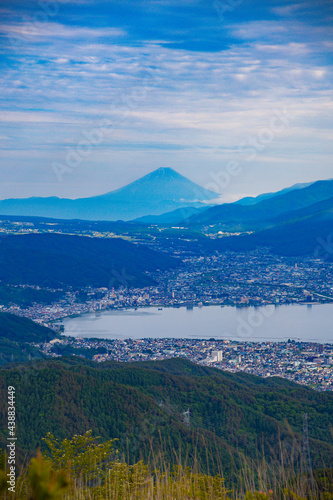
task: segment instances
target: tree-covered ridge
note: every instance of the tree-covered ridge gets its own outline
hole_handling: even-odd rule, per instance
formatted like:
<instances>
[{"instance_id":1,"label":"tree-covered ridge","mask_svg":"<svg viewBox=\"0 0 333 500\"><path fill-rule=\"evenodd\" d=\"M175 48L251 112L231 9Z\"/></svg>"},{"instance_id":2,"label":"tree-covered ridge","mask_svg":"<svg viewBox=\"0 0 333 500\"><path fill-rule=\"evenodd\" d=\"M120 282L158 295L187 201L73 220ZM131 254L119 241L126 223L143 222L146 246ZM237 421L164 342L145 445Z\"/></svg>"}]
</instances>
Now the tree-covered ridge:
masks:
<instances>
[{"instance_id":1,"label":"tree-covered ridge","mask_svg":"<svg viewBox=\"0 0 333 500\"><path fill-rule=\"evenodd\" d=\"M259 247L269 247L274 254L286 256L300 256L311 255L318 258L332 259L332 254L330 250L330 246L331 236L333 232L333 219L320 219L315 218L311 219L285 223L274 226L272 228L260 231L248 235L232 236L228 238L223 238L216 241L216 249L221 252L230 251L242 252L251 251Z\"/></svg>"},{"instance_id":2,"label":"tree-covered ridge","mask_svg":"<svg viewBox=\"0 0 333 500\"><path fill-rule=\"evenodd\" d=\"M137 246L120 238L96 238L49 233L41 234L9 235L2 242L0 265L0 280L8 284L28 284L54 288L60 288L69 286L78 287L88 286L95 287L109 287L111 282L114 287L124 286L137 287L149 286L155 282L145 272L168 269L178 265L177 260L144 247Z\"/></svg>"},{"instance_id":3,"label":"tree-covered ridge","mask_svg":"<svg viewBox=\"0 0 333 500\"><path fill-rule=\"evenodd\" d=\"M36 348L28 344L35 343L47 342L56 336L55 331L38 324L27 318L21 317L8 313L0 312L0 365L12 362L24 362L36 358L43 358L41 352Z\"/></svg>"},{"instance_id":4,"label":"tree-covered ridge","mask_svg":"<svg viewBox=\"0 0 333 500\"><path fill-rule=\"evenodd\" d=\"M119 438L118 446L132 461L148 457L152 449L162 451L170 462L175 458L174 450L182 450L182 454L189 452L193 460L194 450L200 463L212 466L211 457L221 464L226 477L233 478L241 465L243 454L254 461L262 459L263 455L270 456L271 463L278 456L281 448L287 450L299 450L302 438L302 418L304 411L309 414L309 431L312 456L315 465L330 464L333 459L333 437L329 431L333 413L333 396L328 393L319 393L280 379L260 379L255 376L225 373L218 370L199 367L185 360L131 364L108 363L103 366L68 358L69 360L38 362L0 370L0 418L3 428L5 423L5 394L7 385L16 386L19 433L18 446L24 450L31 450L42 444L42 438L48 432L61 439L93 429L94 434L101 435L104 440ZM185 423L183 413L190 408L190 428ZM4 446L6 434L2 432L1 441Z\"/></svg>"},{"instance_id":5,"label":"tree-covered ridge","mask_svg":"<svg viewBox=\"0 0 333 500\"><path fill-rule=\"evenodd\" d=\"M33 343L46 342L56 337L56 335L54 331L27 318L14 315L9 313L1 312L0 315L0 338L5 338L8 340L18 342L24 342Z\"/></svg>"},{"instance_id":6,"label":"tree-covered ridge","mask_svg":"<svg viewBox=\"0 0 333 500\"><path fill-rule=\"evenodd\" d=\"M34 303L43 304L51 304L57 300L61 300L64 296L64 292L59 290L53 291L48 290L22 286L11 286L0 282L0 304L6 306L15 304L21 308L26 308L31 307Z\"/></svg>"}]
</instances>

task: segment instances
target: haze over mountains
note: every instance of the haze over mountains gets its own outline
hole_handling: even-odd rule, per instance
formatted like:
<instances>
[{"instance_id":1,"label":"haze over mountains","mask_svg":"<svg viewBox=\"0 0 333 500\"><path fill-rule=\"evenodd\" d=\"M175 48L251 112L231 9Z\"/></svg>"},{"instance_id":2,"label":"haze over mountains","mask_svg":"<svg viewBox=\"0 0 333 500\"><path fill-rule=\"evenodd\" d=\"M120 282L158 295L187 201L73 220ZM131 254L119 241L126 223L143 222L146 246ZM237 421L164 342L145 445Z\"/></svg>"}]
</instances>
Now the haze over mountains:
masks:
<instances>
[{"instance_id":1,"label":"haze over mountains","mask_svg":"<svg viewBox=\"0 0 333 500\"><path fill-rule=\"evenodd\" d=\"M218 194L206 190L169 168L161 168L116 191L99 196L75 200L52 198L35 198L0 201L0 214L10 217L53 217L52 232L77 233L79 226L84 225L83 232L92 230L92 224L97 224L96 232L108 230L120 236L132 234L146 243L157 238L162 248L176 247L182 251L181 245L189 244L195 252L209 252L230 250L243 251L265 246L278 254L289 255L317 254L318 240L321 245L319 255L332 259L333 251L325 249L325 242L331 242L333 231L333 179L304 184L298 184L278 192L260 195L255 198L243 198L237 202L213 205ZM16 252L19 263L24 261L19 257L24 253L41 249L24 248L28 239L15 239L16 244L9 238L2 248L7 249L8 269L16 269L13 257ZM251 234L213 240L207 236L221 231L227 233L253 232ZM99 269L93 273L105 281L105 276L109 271L111 263L107 261L107 272L102 262L98 262ZM174 232L174 225L183 227L187 235ZM76 278L72 275L77 263L67 271L72 280ZM139 256L135 250L132 258L146 260L146 256ZM65 272L63 277L57 276L56 280L66 282ZM116 243L108 243L110 250L114 251ZM3 265L1 273L6 273L7 265ZM26 275L27 269L23 266L20 272ZM142 282L143 276L138 274L138 282ZM142 270L149 271L150 267L145 265ZM54 253L50 246L46 253ZM110 222L121 219L126 222ZM31 262L36 260L32 253ZM85 268L90 269L91 261ZM40 231L45 232L43 224Z\"/></svg>"},{"instance_id":2,"label":"haze over mountains","mask_svg":"<svg viewBox=\"0 0 333 500\"><path fill-rule=\"evenodd\" d=\"M259 195L255 197L246 197L241 199L234 203L237 203L235 204L248 205L252 205L264 200L284 194L285 194L291 191L304 188L309 186L314 183L312 182L308 183L299 183L294 185L290 187L285 188L277 192L266 193Z\"/></svg>"},{"instance_id":3,"label":"haze over mountains","mask_svg":"<svg viewBox=\"0 0 333 500\"><path fill-rule=\"evenodd\" d=\"M10 199L0 201L0 213L7 215L18 215L48 217L66 219L105 220L130 220L147 215L156 215L184 207L198 207L203 206L203 202L215 199L218 195L214 192L207 190L191 181L171 168L160 168L147 175L121 188L103 195L72 200L53 197L42 198L36 197L24 199Z\"/></svg>"},{"instance_id":4,"label":"haze over mountains","mask_svg":"<svg viewBox=\"0 0 333 500\"><path fill-rule=\"evenodd\" d=\"M278 216L300 210L333 197L333 180L327 180L295 185L275 193L267 193L254 197L244 198L234 203L215 204L219 195L200 186L170 168L160 168L117 190L97 196L72 200L53 197L42 198L10 199L0 201L0 214L5 215L33 216L63 219L73 219L111 221L121 220L126 221L134 220L145 223L168 224L183 222L193 225L213 224L222 224L231 229L263 228L278 223Z\"/></svg>"},{"instance_id":5,"label":"haze over mountains","mask_svg":"<svg viewBox=\"0 0 333 500\"><path fill-rule=\"evenodd\" d=\"M243 225L251 225L265 222L269 225L272 225L272 218L276 224L279 216L308 207L322 201L333 197L333 180L327 180L325 181L318 181L302 189L296 189L283 194L278 195L249 206L245 206L238 204L225 204L216 206L209 208L202 213L193 216L189 218L188 222L194 224L214 224L219 223Z\"/></svg>"}]
</instances>

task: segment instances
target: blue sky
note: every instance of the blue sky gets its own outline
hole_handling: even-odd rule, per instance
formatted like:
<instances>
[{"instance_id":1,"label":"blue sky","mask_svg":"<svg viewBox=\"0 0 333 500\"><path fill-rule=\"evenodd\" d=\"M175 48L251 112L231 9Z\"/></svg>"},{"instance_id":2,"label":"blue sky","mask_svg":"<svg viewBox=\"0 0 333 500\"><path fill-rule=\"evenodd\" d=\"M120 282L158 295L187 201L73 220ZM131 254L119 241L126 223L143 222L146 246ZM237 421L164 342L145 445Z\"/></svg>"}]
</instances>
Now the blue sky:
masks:
<instances>
[{"instance_id":1,"label":"blue sky","mask_svg":"<svg viewBox=\"0 0 333 500\"><path fill-rule=\"evenodd\" d=\"M0 77L1 85L0 108L1 185L0 198L38 196L82 197L100 194L117 188L159 167L171 167L205 187L216 190L224 201L275 190L297 183L332 177L332 103L333 3L329 1L228 0L92 1L42 0L36 1L2 0L0 7Z\"/></svg>"}]
</instances>

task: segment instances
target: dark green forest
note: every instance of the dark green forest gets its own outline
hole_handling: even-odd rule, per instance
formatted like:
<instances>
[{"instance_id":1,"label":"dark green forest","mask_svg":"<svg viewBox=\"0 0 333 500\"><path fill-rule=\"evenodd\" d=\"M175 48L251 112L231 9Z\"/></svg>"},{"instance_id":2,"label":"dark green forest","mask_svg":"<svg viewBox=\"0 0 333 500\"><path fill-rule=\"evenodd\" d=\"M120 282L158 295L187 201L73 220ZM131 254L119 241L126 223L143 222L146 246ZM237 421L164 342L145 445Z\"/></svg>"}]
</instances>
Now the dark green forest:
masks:
<instances>
[{"instance_id":1,"label":"dark green forest","mask_svg":"<svg viewBox=\"0 0 333 500\"><path fill-rule=\"evenodd\" d=\"M215 248L221 252L228 251L244 252L253 250L259 247L269 247L272 252L278 255L289 256L302 256L311 255L319 258L332 259L331 241L333 232L333 219L331 220L312 220L298 221L294 223L281 224L265 230L248 235L233 236L216 240L216 244Z\"/></svg>"},{"instance_id":2,"label":"dark green forest","mask_svg":"<svg viewBox=\"0 0 333 500\"><path fill-rule=\"evenodd\" d=\"M0 365L12 362L22 362L37 358L44 357L38 349L29 344L34 343L46 342L56 337L55 332L26 318L2 312L0 314Z\"/></svg>"},{"instance_id":3,"label":"dark green forest","mask_svg":"<svg viewBox=\"0 0 333 500\"><path fill-rule=\"evenodd\" d=\"M8 284L27 284L53 288L90 286L95 287L107 287L112 286L116 288L121 286L142 287L154 284L154 280L145 273L154 271L169 269L178 266L178 261L168 256L143 247L139 247L120 238L95 238L69 235L45 233L41 234L10 235L2 239L0 265L0 280Z\"/></svg>"},{"instance_id":4,"label":"dark green forest","mask_svg":"<svg viewBox=\"0 0 333 500\"><path fill-rule=\"evenodd\" d=\"M49 432L61 439L90 430L104 439L118 438L117 447L131 462L142 458L148 459L152 453L162 452L169 462L176 461L176 450L193 462L196 457L200 464L212 473L219 464L228 480L232 480L241 468L244 456L256 462L266 456L271 465L283 452L297 462L301 448L303 412L309 414L309 432L312 457L315 468L333 462L333 436L331 431L333 414L333 396L329 393L320 393L279 378L265 379L250 375L225 373L215 369L198 366L186 360L176 359L159 362L125 363L108 362L99 365L76 358L63 358L59 360L37 361L3 367L0 372L0 412L1 428L5 429L6 413L6 391L9 384L16 388L18 446L22 451L30 451L43 444L42 438ZM184 421L183 412L190 409L190 427ZM2 447L6 445L6 432L2 430L0 440Z\"/></svg>"},{"instance_id":5,"label":"dark green forest","mask_svg":"<svg viewBox=\"0 0 333 500\"><path fill-rule=\"evenodd\" d=\"M54 338L56 335L54 331L48 328L26 318L13 315L9 313L2 312L0 315L0 337L5 338L11 341L35 343L42 342L46 342Z\"/></svg>"},{"instance_id":6,"label":"dark green forest","mask_svg":"<svg viewBox=\"0 0 333 500\"><path fill-rule=\"evenodd\" d=\"M0 282L0 304L7 307L13 304L20 306L20 308L27 308L31 306L35 303L42 304L51 304L63 298L64 292L59 290L53 291L42 289L38 289L29 287L17 286L10 286Z\"/></svg>"}]
</instances>

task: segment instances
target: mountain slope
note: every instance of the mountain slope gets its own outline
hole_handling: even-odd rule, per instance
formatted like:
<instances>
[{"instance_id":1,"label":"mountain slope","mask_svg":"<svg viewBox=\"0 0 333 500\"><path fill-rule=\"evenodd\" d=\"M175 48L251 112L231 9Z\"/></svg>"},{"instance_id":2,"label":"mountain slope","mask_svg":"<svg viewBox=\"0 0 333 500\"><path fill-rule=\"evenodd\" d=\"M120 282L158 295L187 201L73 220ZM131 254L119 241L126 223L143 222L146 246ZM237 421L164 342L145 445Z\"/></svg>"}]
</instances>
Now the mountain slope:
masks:
<instances>
[{"instance_id":1,"label":"mountain slope","mask_svg":"<svg viewBox=\"0 0 333 500\"><path fill-rule=\"evenodd\" d=\"M0 428L5 429L6 412L5 397L8 384L16 386L17 412L20 416L20 428L17 445L24 450L32 450L42 443L42 439L48 431L60 438L81 434L90 429L105 439L118 438L117 447L133 460L147 457L152 452L162 452L171 465L176 459L175 452L188 453L190 462L195 455L203 469L213 467L214 473L221 464L226 477L231 480L244 464L241 458L242 454L258 463L265 453L268 465L281 451L302 446L302 416L305 411L309 414L309 437L314 466L333 461L333 438L329 431L333 409L333 395L329 393L320 393L281 379L265 379L245 374L224 373L218 370L201 367L182 359L154 362L121 364L117 363L106 363L99 365L71 358L60 361L37 362L17 367L13 366L0 370ZM183 411L190 408L190 429L183 421ZM0 431L0 444L6 445L5 431Z\"/></svg>"},{"instance_id":2,"label":"mountain slope","mask_svg":"<svg viewBox=\"0 0 333 500\"><path fill-rule=\"evenodd\" d=\"M327 220L333 218L333 197L332 197L298 210L292 211L274 218L270 219L269 223L270 222L275 225L280 223L293 222L306 219L316 218L316 220L323 219Z\"/></svg>"},{"instance_id":3,"label":"mountain slope","mask_svg":"<svg viewBox=\"0 0 333 500\"><path fill-rule=\"evenodd\" d=\"M100 220L132 220L147 215L157 215L190 205L195 206L202 204L199 202L216 198L216 194L201 187L170 168L161 168L120 189L98 196L73 200L54 197L45 198L11 199L0 201L0 213L6 215L18 215L73 219Z\"/></svg>"},{"instance_id":4,"label":"mountain slope","mask_svg":"<svg viewBox=\"0 0 333 500\"><path fill-rule=\"evenodd\" d=\"M333 180L318 181L303 189L295 190L289 192L249 206L244 206L237 204L228 204L220 205L209 208L201 214L192 216L188 220L188 224L223 224L240 228L258 226L262 223L289 212L301 209L330 198L333 197Z\"/></svg>"},{"instance_id":5,"label":"mountain slope","mask_svg":"<svg viewBox=\"0 0 333 500\"><path fill-rule=\"evenodd\" d=\"M277 225L268 229L264 230L248 235L233 236L216 240L215 249L219 251L245 251L252 250L258 247L269 247L273 253L280 255L293 256L311 255L317 258L322 258L332 260L333 256L332 236L333 234L333 217L327 218L321 216L317 216L309 219Z\"/></svg>"},{"instance_id":6,"label":"mountain slope","mask_svg":"<svg viewBox=\"0 0 333 500\"><path fill-rule=\"evenodd\" d=\"M151 224L175 224L183 222L188 220L188 218L194 215L199 214L205 211L209 206L205 205L201 207L194 207L188 206L174 210L174 211L164 213L160 215L150 215L138 218L132 222L139 222Z\"/></svg>"},{"instance_id":7,"label":"mountain slope","mask_svg":"<svg viewBox=\"0 0 333 500\"><path fill-rule=\"evenodd\" d=\"M265 200L278 196L282 195L294 190L302 189L311 185L314 182L309 182L311 183L299 183L287 188L285 188L277 192L264 193L255 197L246 197L241 199L236 202L235 203L235 204L246 205L252 205Z\"/></svg>"},{"instance_id":8,"label":"mountain slope","mask_svg":"<svg viewBox=\"0 0 333 500\"><path fill-rule=\"evenodd\" d=\"M38 324L26 318L17 316L7 313L0 313L0 365L8 363L19 362L24 362L30 359L37 359L43 357L42 353L34 347L28 344L33 343L46 342L54 338L56 335L54 331Z\"/></svg>"},{"instance_id":9,"label":"mountain slope","mask_svg":"<svg viewBox=\"0 0 333 500\"><path fill-rule=\"evenodd\" d=\"M56 335L54 331L36 323L26 318L7 313L0 312L0 337L17 342L32 342L36 343L41 342L46 342L54 338Z\"/></svg>"},{"instance_id":10,"label":"mountain slope","mask_svg":"<svg viewBox=\"0 0 333 500\"><path fill-rule=\"evenodd\" d=\"M48 234L32 234L8 236L1 241L0 280L10 284L28 284L58 288L70 286L78 287L83 286L108 287L112 281L112 286L118 287L122 285L131 287L152 285L154 281L144 272L167 269L177 266L179 261L144 247L139 247L120 238L94 238L50 233Z\"/></svg>"}]
</instances>

